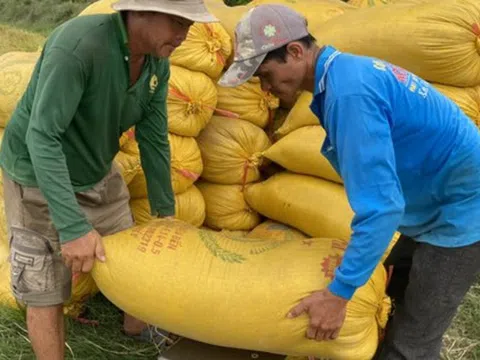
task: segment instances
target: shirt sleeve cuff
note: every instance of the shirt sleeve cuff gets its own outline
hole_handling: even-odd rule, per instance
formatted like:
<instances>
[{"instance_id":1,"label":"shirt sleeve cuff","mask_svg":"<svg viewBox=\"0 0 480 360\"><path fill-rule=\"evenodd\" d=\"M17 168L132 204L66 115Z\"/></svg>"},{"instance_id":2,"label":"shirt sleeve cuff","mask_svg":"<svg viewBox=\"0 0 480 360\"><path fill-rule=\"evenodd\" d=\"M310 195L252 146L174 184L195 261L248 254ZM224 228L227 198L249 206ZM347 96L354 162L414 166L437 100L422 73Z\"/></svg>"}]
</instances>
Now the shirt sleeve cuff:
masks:
<instances>
[{"instance_id":1,"label":"shirt sleeve cuff","mask_svg":"<svg viewBox=\"0 0 480 360\"><path fill-rule=\"evenodd\" d=\"M333 280L333 281L328 287L331 293L342 298L349 300L352 298L357 288L357 287L343 283L340 281L336 279Z\"/></svg>"},{"instance_id":2,"label":"shirt sleeve cuff","mask_svg":"<svg viewBox=\"0 0 480 360\"><path fill-rule=\"evenodd\" d=\"M162 207L157 209L153 211L152 215L155 216L164 217L171 216L175 216L175 206L165 206L167 207Z\"/></svg>"},{"instance_id":3,"label":"shirt sleeve cuff","mask_svg":"<svg viewBox=\"0 0 480 360\"><path fill-rule=\"evenodd\" d=\"M64 243L75 240L85 235L90 232L93 228L91 224L86 221L84 222L79 222L72 225L59 231L59 236L61 244L62 243Z\"/></svg>"}]
</instances>

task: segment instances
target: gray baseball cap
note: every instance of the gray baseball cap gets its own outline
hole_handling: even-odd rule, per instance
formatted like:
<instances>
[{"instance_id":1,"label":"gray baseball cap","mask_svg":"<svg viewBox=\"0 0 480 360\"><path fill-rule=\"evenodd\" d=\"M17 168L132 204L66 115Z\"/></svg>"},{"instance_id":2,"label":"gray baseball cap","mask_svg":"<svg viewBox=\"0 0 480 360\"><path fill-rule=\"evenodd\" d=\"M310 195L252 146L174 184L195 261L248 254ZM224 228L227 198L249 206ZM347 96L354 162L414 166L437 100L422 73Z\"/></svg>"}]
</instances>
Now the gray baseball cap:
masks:
<instances>
[{"instance_id":1,"label":"gray baseball cap","mask_svg":"<svg viewBox=\"0 0 480 360\"><path fill-rule=\"evenodd\" d=\"M268 53L285 45L308 35L307 22L303 16L287 6L276 4L266 4L257 6L251 9L245 14L237 25L235 31L235 53L234 62L225 73L219 81L219 85L226 87L234 87L243 84L251 78L263 61Z\"/></svg>"}]
</instances>

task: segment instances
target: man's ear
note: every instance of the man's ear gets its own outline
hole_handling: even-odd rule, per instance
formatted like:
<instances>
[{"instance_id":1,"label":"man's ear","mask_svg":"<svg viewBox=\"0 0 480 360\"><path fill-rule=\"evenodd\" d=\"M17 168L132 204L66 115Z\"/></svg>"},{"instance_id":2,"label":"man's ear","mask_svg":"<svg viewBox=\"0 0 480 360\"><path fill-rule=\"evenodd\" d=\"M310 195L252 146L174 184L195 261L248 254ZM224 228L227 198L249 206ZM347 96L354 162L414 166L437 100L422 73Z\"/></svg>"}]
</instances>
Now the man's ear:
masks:
<instances>
[{"instance_id":1,"label":"man's ear","mask_svg":"<svg viewBox=\"0 0 480 360\"><path fill-rule=\"evenodd\" d=\"M302 43L298 42L299 41L295 41L289 43L286 48L287 52L288 55L297 60L298 60L302 59L305 55L305 50Z\"/></svg>"}]
</instances>

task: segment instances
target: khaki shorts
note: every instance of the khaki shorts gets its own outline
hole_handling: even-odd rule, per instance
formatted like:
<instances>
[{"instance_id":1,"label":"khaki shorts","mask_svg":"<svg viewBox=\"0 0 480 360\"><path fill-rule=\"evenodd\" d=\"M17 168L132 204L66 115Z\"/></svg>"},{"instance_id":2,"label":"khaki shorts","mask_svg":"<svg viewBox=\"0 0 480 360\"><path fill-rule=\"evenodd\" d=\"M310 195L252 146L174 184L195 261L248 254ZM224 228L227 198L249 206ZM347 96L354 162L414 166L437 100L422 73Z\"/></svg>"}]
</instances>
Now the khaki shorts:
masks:
<instances>
[{"instance_id":1,"label":"khaki shorts","mask_svg":"<svg viewBox=\"0 0 480 360\"><path fill-rule=\"evenodd\" d=\"M8 238L10 243L11 279L12 291L18 301L28 306L51 306L61 304L69 300L71 295L72 275L59 254L60 250L59 238L50 217L47 202L38 188L25 187L15 182L3 172L5 211L8 229ZM92 188L84 192L76 193L77 200L89 221L98 232L103 236L115 233L127 229L133 225L133 219L129 204L129 192L118 169L114 165L108 175Z\"/></svg>"}]
</instances>

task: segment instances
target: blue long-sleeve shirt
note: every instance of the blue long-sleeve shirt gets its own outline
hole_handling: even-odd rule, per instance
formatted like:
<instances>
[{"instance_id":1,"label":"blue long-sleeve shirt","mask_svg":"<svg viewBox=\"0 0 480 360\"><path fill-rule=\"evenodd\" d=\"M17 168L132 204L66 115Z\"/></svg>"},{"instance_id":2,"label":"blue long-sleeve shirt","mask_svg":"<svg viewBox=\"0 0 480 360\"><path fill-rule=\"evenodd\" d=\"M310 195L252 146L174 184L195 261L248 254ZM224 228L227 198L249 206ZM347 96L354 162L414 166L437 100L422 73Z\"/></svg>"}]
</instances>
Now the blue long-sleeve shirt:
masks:
<instances>
[{"instance_id":1,"label":"blue long-sleeve shirt","mask_svg":"<svg viewBox=\"0 0 480 360\"><path fill-rule=\"evenodd\" d=\"M349 300L357 289L368 280L396 230L419 241L442 247L461 247L480 241L480 174L480 134L476 127L455 104L422 79L398 67L377 59L341 53L327 46L319 56L316 67L314 96L311 107L328 134L321 150L342 178L350 204L355 214L352 224L352 237L341 264L336 271L334 281L328 286L331 292Z\"/></svg>"}]
</instances>

